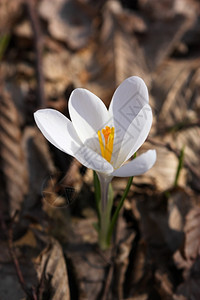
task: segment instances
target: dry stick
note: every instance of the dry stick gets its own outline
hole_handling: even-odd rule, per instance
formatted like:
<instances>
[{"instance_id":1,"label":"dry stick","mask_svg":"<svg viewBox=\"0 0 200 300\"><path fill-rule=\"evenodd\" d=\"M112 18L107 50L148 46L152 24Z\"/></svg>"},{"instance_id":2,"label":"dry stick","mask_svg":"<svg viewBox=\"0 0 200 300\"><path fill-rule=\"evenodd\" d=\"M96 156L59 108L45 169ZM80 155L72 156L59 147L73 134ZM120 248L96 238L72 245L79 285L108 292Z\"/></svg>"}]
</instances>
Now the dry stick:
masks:
<instances>
[{"instance_id":1,"label":"dry stick","mask_svg":"<svg viewBox=\"0 0 200 300\"><path fill-rule=\"evenodd\" d=\"M109 267L108 273L106 279L105 285L102 297L102 300L104 300L108 299L108 295L110 290L110 287L112 280L114 268L114 263L112 263Z\"/></svg>"},{"instance_id":2,"label":"dry stick","mask_svg":"<svg viewBox=\"0 0 200 300\"><path fill-rule=\"evenodd\" d=\"M35 1L33 0L25 0L26 5L27 7L30 20L33 32L34 38L34 43L36 58L36 62L35 60L36 66L36 72L38 91L37 90L39 102L38 105L40 108L44 108L48 105L46 105L46 100L44 92L44 78L42 66L42 61L43 45L43 41L42 37L39 23L39 19L35 7Z\"/></svg>"}]
</instances>

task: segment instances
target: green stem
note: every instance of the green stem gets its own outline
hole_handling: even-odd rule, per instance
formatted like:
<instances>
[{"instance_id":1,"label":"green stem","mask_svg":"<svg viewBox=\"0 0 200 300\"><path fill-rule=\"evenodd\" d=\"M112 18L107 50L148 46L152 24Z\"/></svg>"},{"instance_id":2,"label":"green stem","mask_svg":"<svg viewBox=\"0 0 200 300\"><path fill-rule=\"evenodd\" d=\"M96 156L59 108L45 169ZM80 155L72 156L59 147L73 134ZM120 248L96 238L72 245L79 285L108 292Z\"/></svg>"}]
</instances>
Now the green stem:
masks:
<instances>
[{"instance_id":1,"label":"green stem","mask_svg":"<svg viewBox=\"0 0 200 300\"><path fill-rule=\"evenodd\" d=\"M96 205L98 220L98 225L99 227L100 219L100 209L101 193L101 189L99 180L96 172L94 170L93 172L94 186L94 190Z\"/></svg>"},{"instance_id":2,"label":"green stem","mask_svg":"<svg viewBox=\"0 0 200 300\"><path fill-rule=\"evenodd\" d=\"M118 217L120 211L123 205L125 198L126 198L131 186L133 178L133 176L129 178L126 188L119 203L117 207L110 223L110 224L107 235L107 243L110 244L111 236L112 238L112 233Z\"/></svg>"},{"instance_id":3,"label":"green stem","mask_svg":"<svg viewBox=\"0 0 200 300\"><path fill-rule=\"evenodd\" d=\"M113 196L109 189L109 185L112 178L113 177L107 177L103 176L100 174L98 174L101 189L101 193L100 212L100 218L99 237L99 245L102 250L106 249L110 246L107 239L108 231L110 224L110 218L113 201Z\"/></svg>"},{"instance_id":4,"label":"green stem","mask_svg":"<svg viewBox=\"0 0 200 300\"><path fill-rule=\"evenodd\" d=\"M179 161L176 174L174 182L174 187L177 187L178 183L179 175L180 177L180 172L183 166L184 156L184 146L183 146L180 153L179 160Z\"/></svg>"}]
</instances>

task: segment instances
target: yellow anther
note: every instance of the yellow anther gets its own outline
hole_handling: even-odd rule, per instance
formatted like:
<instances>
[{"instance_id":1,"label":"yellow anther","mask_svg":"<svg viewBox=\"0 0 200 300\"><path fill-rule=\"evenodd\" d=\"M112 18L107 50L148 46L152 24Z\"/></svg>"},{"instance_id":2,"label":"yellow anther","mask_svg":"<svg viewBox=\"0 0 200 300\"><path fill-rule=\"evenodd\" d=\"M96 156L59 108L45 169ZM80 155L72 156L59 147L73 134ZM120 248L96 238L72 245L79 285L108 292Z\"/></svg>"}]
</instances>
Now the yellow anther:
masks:
<instances>
[{"instance_id":1,"label":"yellow anther","mask_svg":"<svg viewBox=\"0 0 200 300\"><path fill-rule=\"evenodd\" d=\"M100 146L102 156L109 162L111 161L112 154L113 150L114 134L114 127L110 128L109 126L106 126L105 129L102 129L102 134L103 134L105 142L105 144L104 145L102 138L100 130L99 132L98 130L98 135Z\"/></svg>"},{"instance_id":2,"label":"yellow anther","mask_svg":"<svg viewBox=\"0 0 200 300\"><path fill-rule=\"evenodd\" d=\"M104 157L104 146L103 141L101 136L101 132L99 131L98 130L98 135L100 147L102 156Z\"/></svg>"},{"instance_id":3,"label":"yellow anther","mask_svg":"<svg viewBox=\"0 0 200 300\"><path fill-rule=\"evenodd\" d=\"M111 133L111 128L108 126L106 126L105 129L102 129L102 132L104 136L105 142L106 145L108 143L108 139Z\"/></svg>"}]
</instances>

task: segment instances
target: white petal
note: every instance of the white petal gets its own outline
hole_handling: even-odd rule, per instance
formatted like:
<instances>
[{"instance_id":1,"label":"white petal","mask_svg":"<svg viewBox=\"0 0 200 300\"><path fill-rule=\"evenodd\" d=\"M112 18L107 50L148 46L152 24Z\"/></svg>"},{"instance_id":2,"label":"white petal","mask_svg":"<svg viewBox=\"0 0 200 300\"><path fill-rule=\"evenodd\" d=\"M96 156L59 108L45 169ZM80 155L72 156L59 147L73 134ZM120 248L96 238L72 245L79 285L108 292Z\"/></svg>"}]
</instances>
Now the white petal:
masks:
<instances>
[{"instance_id":1,"label":"white petal","mask_svg":"<svg viewBox=\"0 0 200 300\"><path fill-rule=\"evenodd\" d=\"M152 122L152 112L151 107L147 104L143 106L143 107L138 114L133 120L127 129L122 140L120 149L119 150L116 155L114 151L113 157L115 155L114 163L114 167L117 168L120 166L134 154L140 147L143 144L147 137L151 128Z\"/></svg>"},{"instance_id":2,"label":"white petal","mask_svg":"<svg viewBox=\"0 0 200 300\"><path fill-rule=\"evenodd\" d=\"M57 111L52 109L41 109L34 113L34 117L37 125L45 137L50 142L56 147L62 151L66 153L75 157L81 163L85 166L92 169L102 173L112 173L113 169L112 165L106 161L103 157L91 149L86 146L82 144L75 130L71 121L67 119L64 115Z\"/></svg>"},{"instance_id":3,"label":"white petal","mask_svg":"<svg viewBox=\"0 0 200 300\"><path fill-rule=\"evenodd\" d=\"M77 135L72 123L72 122L61 113L53 109L43 109L36 111L34 114L35 121L37 125L47 140L60 150L65 152L70 155L74 156L74 153L76 153L82 143Z\"/></svg>"},{"instance_id":4,"label":"white petal","mask_svg":"<svg viewBox=\"0 0 200 300\"><path fill-rule=\"evenodd\" d=\"M125 164L111 174L114 176L123 177L137 176L142 174L149 170L154 164L156 161L156 151L154 150L148 150L148 151L143 154L142 154L126 164Z\"/></svg>"},{"instance_id":5,"label":"white petal","mask_svg":"<svg viewBox=\"0 0 200 300\"><path fill-rule=\"evenodd\" d=\"M107 125L110 118L109 112L103 102L95 95L89 91L81 88L76 88L72 93L69 100L69 111L72 122L77 133L83 143L88 139L94 138L97 136L97 132L103 128Z\"/></svg>"},{"instance_id":6,"label":"white petal","mask_svg":"<svg viewBox=\"0 0 200 300\"><path fill-rule=\"evenodd\" d=\"M91 149L84 145L83 146L79 148L79 149L75 154L76 159L81 163L88 168L92 169L100 173L108 174L108 175L113 172L113 166L106 160L100 155Z\"/></svg>"},{"instance_id":7,"label":"white petal","mask_svg":"<svg viewBox=\"0 0 200 300\"><path fill-rule=\"evenodd\" d=\"M148 103L149 100L147 87L142 79L136 76L131 76L133 77L128 78L124 81L120 85L116 90L113 96L112 100L110 104L109 111L113 117L114 121L115 133L114 147L115 149L119 148L124 135L127 129L133 120L137 115L144 105Z\"/></svg>"}]
</instances>

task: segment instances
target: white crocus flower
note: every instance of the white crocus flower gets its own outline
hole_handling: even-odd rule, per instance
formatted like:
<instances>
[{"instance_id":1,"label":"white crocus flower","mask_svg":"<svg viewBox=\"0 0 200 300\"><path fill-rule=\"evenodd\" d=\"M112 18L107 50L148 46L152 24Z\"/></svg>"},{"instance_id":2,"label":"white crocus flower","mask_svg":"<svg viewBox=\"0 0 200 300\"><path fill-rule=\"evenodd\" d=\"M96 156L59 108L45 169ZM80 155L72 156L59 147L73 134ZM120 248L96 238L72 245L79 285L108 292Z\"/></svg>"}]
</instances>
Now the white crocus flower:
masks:
<instances>
[{"instance_id":1,"label":"white crocus flower","mask_svg":"<svg viewBox=\"0 0 200 300\"><path fill-rule=\"evenodd\" d=\"M116 89L108 110L102 101L95 95L86 89L78 88L73 91L69 100L69 112L71 121L58 111L51 109L42 109L35 112L34 116L37 125L47 140L60 150L74 157L85 166L96 171L98 175L105 194L103 207L106 203L107 187L113 176L126 177L140 175L150 169L154 164L156 160L156 150L150 150L134 159L128 162L127 161L140 147L146 139L150 130L152 123L152 113L151 108L148 103L149 98L147 88L145 84L141 78L133 76L127 79Z\"/></svg>"}]
</instances>

